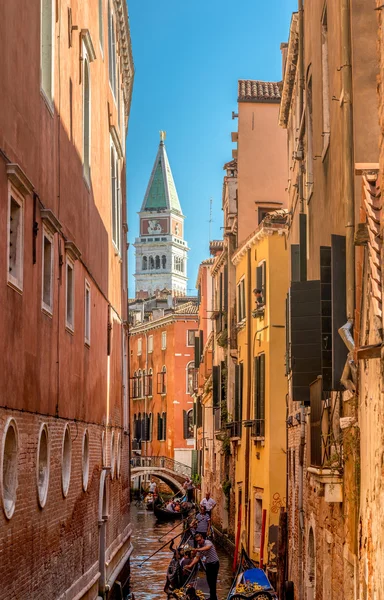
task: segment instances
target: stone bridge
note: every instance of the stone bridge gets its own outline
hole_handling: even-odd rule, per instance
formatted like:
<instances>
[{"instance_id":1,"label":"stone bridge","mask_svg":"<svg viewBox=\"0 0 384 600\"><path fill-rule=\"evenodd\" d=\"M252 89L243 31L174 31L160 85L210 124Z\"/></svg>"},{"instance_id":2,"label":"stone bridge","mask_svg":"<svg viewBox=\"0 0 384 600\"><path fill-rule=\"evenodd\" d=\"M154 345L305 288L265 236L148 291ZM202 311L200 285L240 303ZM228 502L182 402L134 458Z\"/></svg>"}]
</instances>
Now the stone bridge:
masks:
<instances>
[{"instance_id":1,"label":"stone bridge","mask_svg":"<svg viewBox=\"0 0 384 600\"><path fill-rule=\"evenodd\" d=\"M166 483L171 488L173 492L181 492L184 490L183 485L187 477L191 477L192 473L192 468L167 457L151 456L141 457L133 457L131 460L131 480L142 475L152 475L157 477Z\"/></svg>"}]
</instances>

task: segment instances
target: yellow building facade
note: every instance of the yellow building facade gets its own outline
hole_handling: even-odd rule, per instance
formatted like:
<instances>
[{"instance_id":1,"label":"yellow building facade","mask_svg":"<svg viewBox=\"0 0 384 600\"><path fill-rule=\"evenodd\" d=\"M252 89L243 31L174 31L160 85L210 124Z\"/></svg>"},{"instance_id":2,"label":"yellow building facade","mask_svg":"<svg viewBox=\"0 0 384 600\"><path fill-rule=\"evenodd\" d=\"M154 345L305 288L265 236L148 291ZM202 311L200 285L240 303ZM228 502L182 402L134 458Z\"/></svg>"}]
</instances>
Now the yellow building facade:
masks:
<instances>
[{"instance_id":1,"label":"yellow building facade","mask_svg":"<svg viewBox=\"0 0 384 600\"><path fill-rule=\"evenodd\" d=\"M283 209L268 215L235 253L232 260L236 270L237 348L235 382L235 406L230 434L232 449L235 459L236 537L239 549L245 547L252 559L266 566L271 575L276 572L278 534L280 510L286 504L286 408L287 380L285 376L285 351L286 345L285 322L286 298L288 287L288 260L286 242L286 214Z\"/></svg>"}]
</instances>

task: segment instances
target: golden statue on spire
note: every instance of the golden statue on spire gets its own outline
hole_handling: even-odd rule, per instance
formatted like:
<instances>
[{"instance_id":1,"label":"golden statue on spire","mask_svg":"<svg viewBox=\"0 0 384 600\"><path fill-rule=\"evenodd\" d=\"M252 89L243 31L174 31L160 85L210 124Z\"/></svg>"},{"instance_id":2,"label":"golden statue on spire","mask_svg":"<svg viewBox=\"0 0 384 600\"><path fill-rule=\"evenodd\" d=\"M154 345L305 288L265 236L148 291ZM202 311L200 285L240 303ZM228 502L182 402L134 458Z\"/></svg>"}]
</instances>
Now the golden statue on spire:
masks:
<instances>
[{"instance_id":1,"label":"golden statue on spire","mask_svg":"<svg viewBox=\"0 0 384 600\"><path fill-rule=\"evenodd\" d=\"M163 144L166 138L166 131L162 131L162 130L158 133L160 133L160 140Z\"/></svg>"}]
</instances>

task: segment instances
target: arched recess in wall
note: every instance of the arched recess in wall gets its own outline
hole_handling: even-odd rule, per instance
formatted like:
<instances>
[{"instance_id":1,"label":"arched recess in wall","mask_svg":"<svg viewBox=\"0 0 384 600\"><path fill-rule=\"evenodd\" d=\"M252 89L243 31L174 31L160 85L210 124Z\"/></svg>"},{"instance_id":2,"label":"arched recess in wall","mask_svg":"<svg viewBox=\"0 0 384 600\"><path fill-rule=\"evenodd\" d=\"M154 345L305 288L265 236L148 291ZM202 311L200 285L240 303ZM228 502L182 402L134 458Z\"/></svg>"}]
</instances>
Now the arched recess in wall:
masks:
<instances>
[{"instance_id":1,"label":"arched recess in wall","mask_svg":"<svg viewBox=\"0 0 384 600\"><path fill-rule=\"evenodd\" d=\"M1 493L4 512L7 519L11 518L15 510L16 502L16 495L18 483L18 433L16 423L13 418L9 418L5 425L3 432L0 470L1 476Z\"/></svg>"},{"instance_id":2,"label":"arched recess in wall","mask_svg":"<svg viewBox=\"0 0 384 600\"><path fill-rule=\"evenodd\" d=\"M155 267L156 269L160 269L160 256L157 255L155 258Z\"/></svg>"},{"instance_id":3,"label":"arched recess in wall","mask_svg":"<svg viewBox=\"0 0 384 600\"><path fill-rule=\"evenodd\" d=\"M143 256L142 261L142 270L147 270L148 266L148 260L146 256Z\"/></svg>"},{"instance_id":4,"label":"arched recess in wall","mask_svg":"<svg viewBox=\"0 0 384 600\"><path fill-rule=\"evenodd\" d=\"M150 256L149 259L149 270L153 270L154 268L154 260L153 256Z\"/></svg>"},{"instance_id":5,"label":"arched recess in wall","mask_svg":"<svg viewBox=\"0 0 384 600\"><path fill-rule=\"evenodd\" d=\"M162 255L161 260L162 264L162 268L165 269L166 269L166 265L167 261L166 259L166 255Z\"/></svg>"},{"instance_id":6,"label":"arched recess in wall","mask_svg":"<svg viewBox=\"0 0 384 600\"><path fill-rule=\"evenodd\" d=\"M311 526L310 528L308 536L307 561L307 600L314 600L315 596L315 590L316 568L316 558L315 541L313 529Z\"/></svg>"}]
</instances>

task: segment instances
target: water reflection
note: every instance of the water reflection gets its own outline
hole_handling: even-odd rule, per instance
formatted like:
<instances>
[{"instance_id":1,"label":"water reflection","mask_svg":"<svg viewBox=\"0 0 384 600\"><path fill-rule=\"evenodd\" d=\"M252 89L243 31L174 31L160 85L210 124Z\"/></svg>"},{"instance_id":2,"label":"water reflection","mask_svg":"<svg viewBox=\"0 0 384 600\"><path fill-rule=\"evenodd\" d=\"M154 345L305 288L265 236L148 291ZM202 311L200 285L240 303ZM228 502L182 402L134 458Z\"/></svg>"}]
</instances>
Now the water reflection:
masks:
<instances>
[{"instance_id":1,"label":"water reflection","mask_svg":"<svg viewBox=\"0 0 384 600\"><path fill-rule=\"evenodd\" d=\"M158 600L167 598L163 590L165 582L165 574L172 555L168 548L171 538L182 530L181 526L168 534L159 543L159 538L171 529L175 523L159 523L151 512L142 509L138 509L131 505L131 520L133 527L133 536L134 552L131 558L132 576L131 582L133 591L137 600ZM220 562L220 569L218 581L218 600L225 600L231 584L232 578L231 569L232 559L217 545ZM166 547L139 568L138 566L143 560L164 544L167 540L169 542Z\"/></svg>"}]
</instances>

